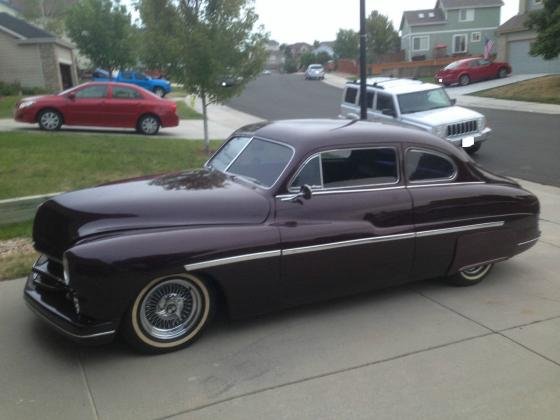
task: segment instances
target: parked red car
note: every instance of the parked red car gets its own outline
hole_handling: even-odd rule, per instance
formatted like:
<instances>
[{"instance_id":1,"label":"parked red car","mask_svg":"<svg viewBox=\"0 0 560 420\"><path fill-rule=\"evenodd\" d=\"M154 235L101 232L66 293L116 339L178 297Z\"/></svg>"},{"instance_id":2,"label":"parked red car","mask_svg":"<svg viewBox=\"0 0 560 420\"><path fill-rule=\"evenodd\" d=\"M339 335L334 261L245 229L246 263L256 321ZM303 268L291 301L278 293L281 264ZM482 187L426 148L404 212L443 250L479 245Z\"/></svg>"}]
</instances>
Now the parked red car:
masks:
<instances>
[{"instance_id":1,"label":"parked red car","mask_svg":"<svg viewBox=\"0 0 560 420\"><path fill-rule=\"evenodd\" d=\"M132 128L145 135L154 135L158 133L160 127L167 127L178 126L179 118L176 113L176 104L172 101L163 99L146 90L128 84L109 82L102 83L96 82L89 82L67 90L55 95L40 96L21 99L16 105L14 117L17 122L38 123L40 128L49 131L59 130L62 125L93 126Z\"/></svg>"},{"instance_id":2,"label":"parked red car","mask_svg":"<svg viewBox=\"0 0 560 420\"><path fill-rule=\"evenodd\" d=\"M512 70L511 66L505 62L490 61L482 58L469 58L452 62L448 65L436 73L435 78L436 83L447 85L456 84L463 86L467 85L472 82L495 78L503 78L510 74Z\"/></svg>"}]
</instances>

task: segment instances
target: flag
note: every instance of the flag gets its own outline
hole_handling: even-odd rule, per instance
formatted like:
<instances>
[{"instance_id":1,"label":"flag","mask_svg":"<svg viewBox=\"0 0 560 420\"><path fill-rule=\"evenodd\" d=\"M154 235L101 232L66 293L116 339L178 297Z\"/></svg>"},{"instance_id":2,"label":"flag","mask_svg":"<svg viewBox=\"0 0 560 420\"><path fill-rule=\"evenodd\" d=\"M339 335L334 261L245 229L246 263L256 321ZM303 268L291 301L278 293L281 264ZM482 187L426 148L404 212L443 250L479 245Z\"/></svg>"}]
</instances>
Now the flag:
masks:
<instances>
[{"instance_id":1,"label":"flag","mask_svg":"<svg viewBox=\"0 0 560 420\"><path fill-rule=\"evenodd\" d=\"M489 59L494 43L492 40L487 37L485 37L484 48L484 57L485 59Z\"/></svg>"}]
</instances>

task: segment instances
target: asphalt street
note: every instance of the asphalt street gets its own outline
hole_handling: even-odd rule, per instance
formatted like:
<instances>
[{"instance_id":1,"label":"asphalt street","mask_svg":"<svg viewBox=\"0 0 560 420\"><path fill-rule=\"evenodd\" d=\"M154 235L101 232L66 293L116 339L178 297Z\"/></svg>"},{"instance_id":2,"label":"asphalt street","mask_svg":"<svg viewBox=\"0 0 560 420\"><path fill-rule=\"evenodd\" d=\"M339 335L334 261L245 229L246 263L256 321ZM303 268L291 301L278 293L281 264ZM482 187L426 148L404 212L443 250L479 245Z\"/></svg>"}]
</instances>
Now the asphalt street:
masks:
<instances>
[{"instance_id":1,"label":"asphalt street","mask_svg":"<svg viewBox=\"0 0 560 420\"><path fill-rule=\"evenodd\" d=\"M476 110L487 117L489 126L494 130L493 136L473 158L489 169L497 173L549 185L560 186L560 168L557 161L560 156L560 116L481 108ZM272 74L267 76L262 76L250 83L242 95L230 101L228 105L238 110L266 119L315 118L336 118L338 114L342 90L318 81L305 81L302 75Z\"/></svg>"}]
</instances>

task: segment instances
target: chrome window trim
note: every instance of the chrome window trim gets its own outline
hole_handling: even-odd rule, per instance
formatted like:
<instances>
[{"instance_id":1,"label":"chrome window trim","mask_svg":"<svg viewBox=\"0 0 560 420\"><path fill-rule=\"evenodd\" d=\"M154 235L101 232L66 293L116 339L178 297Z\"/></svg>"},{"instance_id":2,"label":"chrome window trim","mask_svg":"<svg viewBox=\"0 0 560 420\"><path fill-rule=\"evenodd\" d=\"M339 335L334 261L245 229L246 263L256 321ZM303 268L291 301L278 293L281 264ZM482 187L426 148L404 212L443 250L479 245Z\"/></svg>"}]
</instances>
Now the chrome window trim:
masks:
<instances>
[{"instance_id":1,"label":"chrome window trim","mask_svg":"<svg viewBox=\"0 0 560 420\"><path fill-rule=\"evenodd\" d=\"M458 174L458 168L452 158L445 154L441 152L430 149L423 148L413 146L415 147L409 147L405 150L404 155L404 170L407 183L415 184L422 183L428 184L436 183L444 181L452 181L457 178ZM427 153L439 156L450 162L454 169L454 173L451 177L441 178L436 178L428 180L423 180L413 181L409 179L409 175L407 171L407 152L415 152L417 151L423 153Z\"/></svg>"},{"instance_id":2,"label":"chrome window trim","mask_svg":"<svg viewBox=\"0 0 560 420\"><path fill-rule=\"evenodd\" d=\"M281 255L281 250L271 250L273 251L268 251L246 254L235 256L222 258L194 263L188 264L183 267L187 270L185 271L191 271L211 267L224 265L234 263L246 261L250 261L259 259L275 257Z\"/></svg>"},{"instance_id":3,"label":"chrome window trim","mask_svg":"<svg viewBox=\"0 0 560 420\"><path fill-rule=\"evenodd\" d=\"M237 159L240 155L248 146L253 140L254 138L254 136L253 136L249 138L249 140L241 149L230 162L224 169L224 172L228 174L228 170L230 167ZM233 140L234 139L230 139L228 142L228 143ZM243 136L238 136L240 137L235 137L238 138Z\"/></svg>"},{"instance_id":4,"label":"chrome window trim","mask_svg":"<svg viewBox=\"0 0 560 420\"><path fill-rule=\"evenodd\" d=\"M355 189L325 190L313 190L313 195L327 195L334 194L357 193L370 192L381 191L394 190L405 189L405 186L381 187L379 188L367 188ZM284 194L276 195L275 198L284 201L289 201L295 197L297 193L291 194Z\"/></svg>"},{"instance_id":5,"label":"chrome window trim","mask_svg":"<svg viewBox=\"0 0 560 420\"><path fill-rule=\"evenodd\" d=\"M467 182L455 182L441 183L421 184L407 185L407 188L417 188L428 187L449 186L454 186L469 185L474 184L472 185L480 184L484 184L487 182L481 181L469 181Z\"/></svg>"},{"instance_id":6,"label":"chrome window trim","mask_svg":"<svg viewBox=\"0 0 560 420\"><path fill-rule=\"evenodd\" d=\"M365 188L374 186L393 185L399 184L401 182L400 171L400 166L398 148L397 146L373 146L369 147L365 146L366 147L353 147L324 150L316 153L307 158L300 166L294 175L289 179L287 191L292 192L296 192L300 190L296 187L291 187L296 178L303 169L307 163L317 156L319 156L320 162L320 172L322 185L318 188L311 188L315 191L339 190L346 189L352 189ZM395 154L396 169L397 175L396 181L384 183L365 184L361 185L355 185L344 187L324 187L322 163L323 163L322 154L325 153L350 150L370 150L373 149L390 149L394 150Z\"/></svg>"},{"instance_id":7,"label":"chrome window trim","mask_svg":"<svg viewBox=\"0 0 560 420\"><path fill-rule=\"evenodd\" d=\"M497 221L495 222L490 222L439 229L416 232L411 232L396 234L363 238L299 247L275 250L246 254L223 258L204 261L184 265L185 271L190 271L241 262L274 257L294 255L306 253L353 246L385 242L397 240L416 238L448 234L502 226L505 224L505 221Z\"/></svg>"}]
</instances>

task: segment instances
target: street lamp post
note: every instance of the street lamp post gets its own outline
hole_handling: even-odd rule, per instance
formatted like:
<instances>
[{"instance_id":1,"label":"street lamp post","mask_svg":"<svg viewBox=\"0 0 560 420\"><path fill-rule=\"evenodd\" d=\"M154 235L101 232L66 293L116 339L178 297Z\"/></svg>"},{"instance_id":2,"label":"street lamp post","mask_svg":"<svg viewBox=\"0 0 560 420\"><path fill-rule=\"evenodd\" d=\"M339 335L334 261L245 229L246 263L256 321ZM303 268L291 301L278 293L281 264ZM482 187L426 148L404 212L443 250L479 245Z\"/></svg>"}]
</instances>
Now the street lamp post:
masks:
<instances>
[{"instance_id":1,"label":"street lamp post","mask_svg":"<svg viewBox=\"0 0 560 420\"><path fill-rule=\"evenodd\" d=\"M366 28L365 5L365 0L360 0L360 120L367 120L367 104L366 81L367 76L366 65Z\"/></svg>"}]
</instances>

